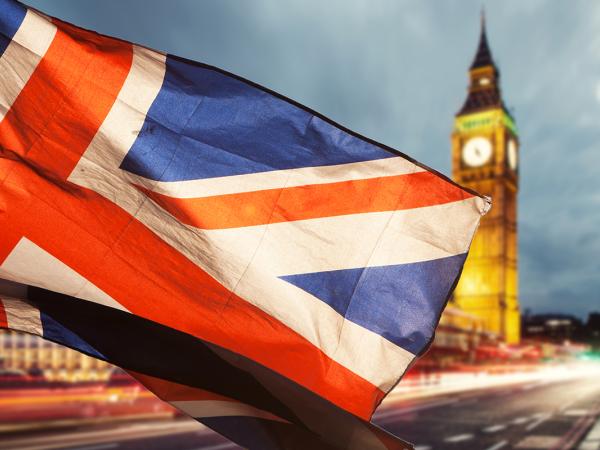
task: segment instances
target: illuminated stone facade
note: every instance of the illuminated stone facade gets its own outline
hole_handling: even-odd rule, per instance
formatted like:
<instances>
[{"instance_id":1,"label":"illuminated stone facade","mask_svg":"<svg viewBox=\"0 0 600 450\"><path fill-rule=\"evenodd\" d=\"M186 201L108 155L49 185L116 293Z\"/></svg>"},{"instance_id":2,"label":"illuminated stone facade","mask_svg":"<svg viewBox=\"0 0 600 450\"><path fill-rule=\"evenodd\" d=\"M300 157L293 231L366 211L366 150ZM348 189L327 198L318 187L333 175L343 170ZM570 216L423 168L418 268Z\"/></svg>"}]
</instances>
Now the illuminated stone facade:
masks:
<instances>
[{"instance_id":1,"label":"illuminated stone facade","mask_svg":"<svg viewBox=\"0 0 600 450\"><path fill-rule=\"evenodd\" d=\"M474 240L460 281L454 293L453 305L482 319L485 331L493 333L509 344L517 344L520 339L520 316L518 296L517 210L519 142L516 126L502 99L500 88L500 73L492 58L487 40L484 19L482 18L481 34L478 50L469 71L470 81L467 98L463 106L456 116L454 130L452 134L452 177L460 184L493 198L492 210L484 217Z\"/></svg>"},{"instance_id":2,"label":"illuminated stone facade","mask_svg":"<svg viewBox=\"0 0 600 450\"><path fill-rule=\"evenodd\" d=\"M72 382L85 381L102 381L108 379L112 370L112 366L105 362L85 355L65 347L50 342L35 336L8 330L0 330L0 360L4 369L18 370L28 373L40 371L47 380Z\"/></svg>"}]
</instances>

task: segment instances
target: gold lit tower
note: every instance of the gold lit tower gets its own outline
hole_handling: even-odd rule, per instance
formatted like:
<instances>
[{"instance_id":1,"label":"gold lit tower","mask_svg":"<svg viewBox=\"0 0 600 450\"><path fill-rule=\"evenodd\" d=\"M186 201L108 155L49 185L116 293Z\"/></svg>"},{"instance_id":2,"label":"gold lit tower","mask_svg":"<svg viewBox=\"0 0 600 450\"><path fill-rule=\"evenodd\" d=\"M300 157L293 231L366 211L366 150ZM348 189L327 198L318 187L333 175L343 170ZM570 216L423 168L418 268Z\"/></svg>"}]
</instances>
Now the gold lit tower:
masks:
<instances>
[{"instance_id":1,"label":"gold lit tower","mask_svg":"<svg viewBox=\"0 0 600 450\"><path fill-rule=\"evenodd\" d=\"M454 179L459 183L481 193L493 197L492 210L484 217L474 240L460 281L455 291L454 302L462 310L480 317L483 321L485 330L496 334L509 344L518 343L520 338L520 316L518 299L517 244L517 209L519 142L515 124L501 97L500 82L500 73L492 58L487 39L484 18L482 13L479 46L469 71L470 79L467 98L455 119L455 126L452 135L452 169Z\"/></svg>"}]
</instances>

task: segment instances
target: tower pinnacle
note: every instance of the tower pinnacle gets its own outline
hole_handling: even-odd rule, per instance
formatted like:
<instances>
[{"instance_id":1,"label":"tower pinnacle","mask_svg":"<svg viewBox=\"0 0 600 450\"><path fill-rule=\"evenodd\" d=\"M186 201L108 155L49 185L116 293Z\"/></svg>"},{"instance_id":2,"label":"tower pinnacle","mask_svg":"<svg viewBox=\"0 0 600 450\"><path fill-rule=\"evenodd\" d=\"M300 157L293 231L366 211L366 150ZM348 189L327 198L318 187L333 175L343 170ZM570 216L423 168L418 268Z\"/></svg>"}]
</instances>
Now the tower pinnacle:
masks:
<instances>
[{"instance_id":1,"label":"tower pinnacle","mask_svg":"<svg viewBox=\"0 0 600 450\"><path fill-rule=\"evenodd\" d=\"M470 83L467 97L461 109L459 110L458 115L470 113L493 108L501 108L505 110L501 95L499 83L500 73L493 60L487 37L485 12L482 7L481 16L480 35L476 53L472 63L469 69Z\"/></svg>"},{"instance_id":2,"label":"tower pinnacle","mask_svg":"<svg viewBox=\"0 0 600 450\"><path fill-rule=\"evenodd\" d=\"M492 57L487 38L486 29L485 12L482 6L481 17L481 26L479 43L477 51L474 59L472 65L471 63L470 69L474 69L483 67L488 66L492 66L496 68Z\"/></svg>"}]
</instances>

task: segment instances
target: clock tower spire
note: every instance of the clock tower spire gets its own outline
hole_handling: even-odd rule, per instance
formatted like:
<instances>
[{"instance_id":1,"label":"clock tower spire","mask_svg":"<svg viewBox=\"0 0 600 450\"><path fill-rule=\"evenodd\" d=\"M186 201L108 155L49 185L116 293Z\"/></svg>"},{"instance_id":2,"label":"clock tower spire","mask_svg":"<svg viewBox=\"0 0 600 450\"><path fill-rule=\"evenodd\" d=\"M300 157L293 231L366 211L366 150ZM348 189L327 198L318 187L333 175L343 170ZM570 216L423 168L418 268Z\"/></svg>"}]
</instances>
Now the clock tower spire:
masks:
<instances>
[{"instance_id":1,"label":"clock tower spire","mask_svg":"<svg viewBox=\"0 0 600 450\"><path fill-rule=\"evenodd\" d=\"M458 114L466 114L483 109L496 108L500 108L505 109L501 95L500 86L500 73L493 59L491 51L489 47L487 36L484 11L482 9L481 22L481 28L478 48L469 71L470 78L469 91L466 99Z\"/></svg>"},{"instance_id":2,"label":"clock tower spire","mask_svg":"<svg viewBox=\"0 0 600 450\"><path fill-rule=\"evenodd\" d=\"M452 138L452 176L457 182L481 193L492 197L494 207L482 220L475 238L460 281L454 293L454 302L456 306L481 318L487 331L495 334L508 343L518 343L520 338L520 318L518 297L517 206L518 180L518 134L514 120L503 101L500 86L500 72L492 56L487 36L485 16L482 10L479 42L475 56L469 69L469 83L467 96L456 116Z\"/></svg>"}]
</instances>

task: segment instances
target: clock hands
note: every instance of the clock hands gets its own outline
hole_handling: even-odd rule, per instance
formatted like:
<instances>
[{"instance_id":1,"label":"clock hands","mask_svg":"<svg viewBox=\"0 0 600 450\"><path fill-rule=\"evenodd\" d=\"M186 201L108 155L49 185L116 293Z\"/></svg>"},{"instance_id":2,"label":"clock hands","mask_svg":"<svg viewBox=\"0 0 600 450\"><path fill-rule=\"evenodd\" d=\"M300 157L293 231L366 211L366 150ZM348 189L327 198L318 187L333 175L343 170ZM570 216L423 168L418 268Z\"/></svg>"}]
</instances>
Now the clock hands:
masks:
<instances>
[{"instance_id":1,"label":"clock hands","mask_svg":"<svg viewBox=\"0 0 600 450\"><path fill-rule=\"evenodd\" d=\"M480 136L475 136L470 139L464 144L463 151L463 160L469 167L479 167L486 163L492 155L492 149L491 142L486 137Z\"/></svg>"}]
</instances>

